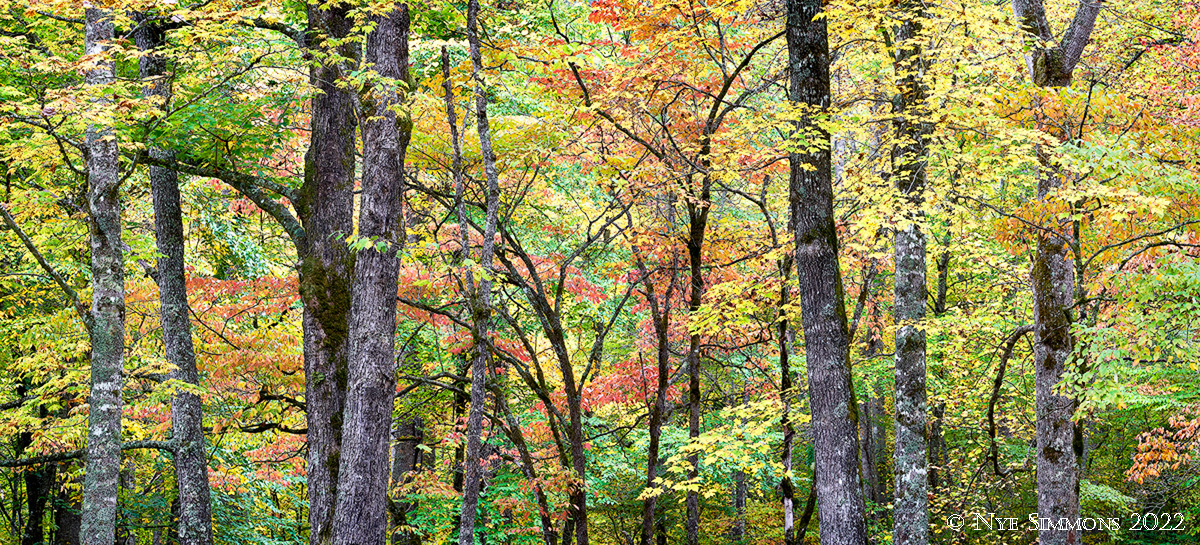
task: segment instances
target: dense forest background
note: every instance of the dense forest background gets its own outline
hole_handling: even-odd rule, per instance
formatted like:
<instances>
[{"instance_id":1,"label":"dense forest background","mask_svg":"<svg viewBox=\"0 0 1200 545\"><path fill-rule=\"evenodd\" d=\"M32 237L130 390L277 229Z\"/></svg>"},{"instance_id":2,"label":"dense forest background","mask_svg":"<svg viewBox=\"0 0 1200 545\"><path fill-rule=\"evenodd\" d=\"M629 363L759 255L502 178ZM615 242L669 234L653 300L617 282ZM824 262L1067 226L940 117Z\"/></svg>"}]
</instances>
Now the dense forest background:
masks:
<instances>
[{"instance_id":1,"label":"dense forest background","mask_svg":"<svg viewBox=\"0 0 1200 545\"><path fill-rule=\"evenodd\" d=\"M1189 0L1072 1L1060 0L525 0L469 1L0 0L0 542L17 544L666 544L1185 543L1200 538L1200 234L1200 4ZM1020 519L1015 529L979 526L979 513Z\"/></svg>"}]
</instances>

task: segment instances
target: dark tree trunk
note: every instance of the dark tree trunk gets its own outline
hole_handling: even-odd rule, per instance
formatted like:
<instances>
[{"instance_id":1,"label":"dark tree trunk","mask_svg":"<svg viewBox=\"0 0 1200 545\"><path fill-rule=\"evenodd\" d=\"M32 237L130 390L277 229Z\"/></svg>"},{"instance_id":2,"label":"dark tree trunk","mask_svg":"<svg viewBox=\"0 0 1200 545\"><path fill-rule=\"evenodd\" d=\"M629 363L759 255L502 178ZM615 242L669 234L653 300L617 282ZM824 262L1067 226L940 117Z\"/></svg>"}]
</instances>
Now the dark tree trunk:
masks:
<instances>
[{"instance_id":1,"label":"dark tree trunk","mask_svg":"<svg viewBox=\"0 0 1200 545\"><path fill-rule=\"evenodd\" d=\"M487 95L482 83L483 69L478 30L479 0L469 0L468 5L467 30L474 84L475 112L487 186L486 197L486 213L480 261L481 269L487 273L475 285L471 273L467 271L467 283L475 288L475 292L470 296L475 352L471 367L471 396L467 422L467 444L464 462L464 489L458 536L458 545L473 545L479 498L483 479L481 462L482 446L482 426L486 393L485 386L491 359L491 310L492 268L495 248L494 241L497 228L499 201L498 173L492 143L487 108ZM458 210L464 253L469 248L462 199L458 198ZM567 393L571 392L570 385L566 383ZM461 197L461 175L458 192Z\"/></svg>"},{"instance_id":2,"label":"dark tree trunk","mask_svg":"<svg viewBox=\"0 0 1200 545\"><path fill-rule=\"evenodd\" d=\"M1050 225L1054 235L1039 230L1031 274L1034 302L1034 353L1035 357L1037 462L1038 517L1075 520L1080 516L1079 480L1080 476L1079 459L1082 452L1082 435L1072 419L1077 403L1072 397L1055 394L1054 387L1061 379L1074 344L1071 326L1076 279L1068 248L1074 241L1073 226L1068 221ZM1042 0L1013 0L1013 10L1018 26L1026 35L1029 53L1026 58L1032 84L1043 87L1064 87L1070 85L1073 71L1089 41L1101 4L1086 2L1080 4L1061 41L1057 44L1046 17ZM1052 164L1047 150L1039 148L1038 198L1044 199L1062 184L1063 172ZM1047 525L1038 532L1041 545L1076 545L1082 542L1081 532L1071 529L1058 529L1057 525ZM1060 140L1070 139L1071 130L1051 129Z\"/></svg>"},{"instance_id":3,"label":"dark tree trunk","mask_svg":"<svg viewBox=\"0 0 1200 545\"><path fill-rule=\"evenodd\" d=\"M699 204L688 203L690 230L687 246L689 261L689 314L693 314L700 309L704 284L702 268L702 250L709 210L707 195L703 195ZM689 437L693 439L698 438L700 434L701 391L700 374L701 339L699 333L692 333L689 338L689 348L687 353L688 377L688 409ZM685 545L698 545L700 515L698 490L688 490L685 501L687 513ZM688 456L689 465L688 480L697 479L699 472L699 458L697 453L693 453Z\"/></svg>"},{"instance_id":4,"label":"dark tree trunk","mask_svg":"<svg viewBox=\"0 0 1200 545\"><path fill-rule=\"evenodd\" d=\"M666 290L661 307L648 271L639 257L638 264L643 278L644 294L651 310L651 317L655 331L656 347L656 366L657 374L653 404L650 410L646 489L654 488L661 461L661 435L670 375L670 357L669 334L671 303L677 277L672 266L671 279ZM656 530L660 527L657 514L657 495L643 499L640 545L649 545L654 543Z\"/></svg>"},{"instance_id":5,"label":"dark tree trunk","mask_svg":"<svg viewBox=\"0 0 1200 545\"><path fill-rule=\"evenodd\" d=\"M791 414L792 404L798 393L795 384L789 355L794 343L794 334L789 327L789 319L781 318L777 324L779 357L781 375L780 392L783 404L783 412L781 419L783 433L781 463L784 474L780 484L784 522L784 545L797 545L802 537L797 535L795 525L795 483L791 476L794 469L793 451L796 432ZM785 280L780 290L779 308L782 315L790 300L790 282L792 259L786 258L779 263L780 274ZM794 229L793 220L789 220L789 228Z\"/></svg>"},{"instance_id":6,"label":"dark tree trunk","mask_svg":"<svg viewBox=\"0 0 1200 545\"><path fill-rule=\"evenodd\" d=\"M929 429L929 454L928 458L929 474L928 480L931 493L936 494L939 488L943 486L943 478L941 470L945 463L946 448L943 427L943 421L945 414L945 401L935 401L930 409L931 415ZM947 306L948 279L950 260L950 254L947 249L939 255L937 262L937 294L935 299L933 312L935 317L940 317L946 313ZM944 369L938 365L933 371L934 375L940 378L944 377ZM940 361L942 358L936 350L934 361Z\"/></svg>"},{"instance_id":7,"label":"dark tree trunk","mask_svg":"<svg viewBox=\"0 0 1200 545\"><path fill-rule=\"evenodd\" d=\"M404 92L394 83L408 81L408 43L409 17L407 4L397 4L392 12L371 17L375 27L366 39L366 61L380 77L393 81L376 81L362 101L363 184L357 236L375 241L356 255L351 297L348 349L348 375L333 535L335 543L362 545L384 545L387 541L388 508L387 493L389 472L388 449L396 381L395 356L396 296L399 266L397 255L405 242L401 223L404 182L404 160L411 133L411 123L392 109L404 103Z\"/></svg>"},{"instance_id":8,"label":"dark tree trunk","mask_svg":"<svg viewBox=\"0 0 1200 545\"><path fill-rule=\"evenodd\" d=\"M150 170L157 248L162 257L158 259L155 277L160 296L160 312L166 359L176 367L169 377L188 384L198 384L199 379L192 340L185 279L184 236L178 174L173 169L151 166ZM172 434L178 446L173 456L180 507L177 530L180 545L210 545L213 541L210 505L210 495L203 424L203 407L201 398L193 393L179 390L172 399ZM165 44L165 30L139 14L134 39L142 55L139 59L140 76L147 85L144 90L145 96L160 99L165 110L173 92L167 73L167 60L154 52ZM153 147L148 153L154 158L171 161L175 154Z\"/></svg>"},{"instance_id":9,"label":"dark tree trunk","mask_svg":"<svg viewBox=\"0 0 1200 545\"><path fill-rule=\"evenodd\" d=\"M46 464L34 470L27 471L24 476L25 486L28 500L29 514L23 532L21 540L22 545L39 545L45 541L45 529L44 524L46 513L46 506L56 475L56 466L52 464Z\"/></svg>"},{"instance_id":10,"label":"dark tree trunk","mask_svg":"<svg viewBox=\"0 0 1200 545\"><path fill-rule=\"evenodd\" d=\"M424 420L418 416L397 423L393 433L392 463L389 489L394 492L410 480L411 475L426 465L420 447L424 440ZM389 531L392 536L392 545L420 545L421 537L418 532L400 529L408 524L407 516L417 505L403 501L398 497L392 497L389 506L390 520Z\"/></svg>"},{"instance_id":11,"label":"dark tree trunk","mask_svg":"<svg viewBox=\"0 0 1200 545\"><path fill-rule=\"evenodd\" d=\"M343 239L352 233L353 194L355 162L356 99L352 92L336 85L358 63L358 44L352 41L334 48L325 45L326 39L341 39L349 36L353 23L349 16L349 6L336 3L330 6L307 5L309 41L313 49L341 57L337 62L323 62L313 67L310 77L318 92L312 97L311 142L306 156L305 179L295 206L306 235L300 246L300 292L304 307L303 316L307 430L307 475L310 507L309 516L311 543L319 545L331 544L336 502L344 401L347 382L347 347L353 262Z\"/></svg>"},{"instance_id":12,"label":"dark tree trunk","mask_svg":"<svg viewBox=\"0 0 1200 545\"><path fill-rule=\"evenodd\" d=\"M858 466L858 413L852 387L848 351L849 338L842 280L838 263L838 245L833 209L829 134L817 124L817 116L830 106L829 54L826 23L820 0L787 0L787 34L790 71L790 100L809 109L797 129L805 142L803 151L790 153L789 201L795 236L795 250L814 435L816 489L821 540L824 545L864 544L866 540L863 499Z\"/></svg>"},{"instance_id":13,"label":"dark tree trunk","mask_svg":"<svg viewBox=\"0 0 1200 545\"><path fill-rule=\"evenodd\" d=\"M54 536L54 545L77 545L81 543L80 537L82 521L80 504L73 499L71 491L61 491L55 495L54 523L56 528ZM64 474L69 476L69 471L64 470Z\"/></svg>"},{"instance_id":14,"label":"dark tree trunk","mask_svg":"<svg viewBox=\"0 0 1200 545\"><path fill-rule=\"evenodd\" d=\"M741 467L733 471L734 491L733 501L734 521L730 533L730 541L736 544L741 543L745 540L746 532L746 505L748 489L746 472ZM747 385L743 385L743 390L741 398L742 403L749 403L749 392ZM746 420L742 419L741 425L746 426ZM730 405L736 403L731 399Z\"/></svg>"},{"instance_id":15,"label":"dark tree trunk","mask_svg":"<svg viewBox=\"0 0 1200 545\"><path fill-rule=\"evenodd\" d=\"M118 146L112 130L90 124L87 129L86 144L91 261L93 292L90 316L91 369L85 478L81 519L81 536L85 545L110 545L114 544L121 455L121 427L125 307L123 252L120 215ZM112 11L88 7L85 12L86 54L103 56L113 39ZM114 82L114 64L108 60L99 60L86 74L86 83L95 87Z\"/></svg>"},{"instance_id":16,"label":"dark tree trunk","mask_svg":"<svg viewBox=\"0 0 1200 545\"><path fill-rule=\"evenodd\" d=\"M893 100L894 143L892 153L893 179L899 192L904 196L900 222L895 233L895 320L898 327L895 334L895 426L893 538L896 545L923 545L928 543L929 522L927 488L926 337L922 322L925 317L926 295L926 238L921 226L923 215L920 210L926 183L926 140L927 129L923 75L925 67L921 46L921 21L924 11L920 0L905 0L899 5L903 18L894 31L894 68L896 72L898 93Z\"/></svg>"},{"instance_id":17,"label":"dark tree trunk","mask_svg":"<svg viewBox=\"0 0 1200 545\"><path fill-rule=\"evenodd\" d=\"M496 392L497 402L506 420L505 432L513 443L520 457L522 471L526 479L532 483L536 503L538 507L543 543L547 545L558 545L558 536L555 526L550 514L548 500L540 484L536 484L537 480L537 475L533 459L526 441L521 430L520 423L515 417L501 394Z\"/></svg>"},{"instance_id":18,"label":"dark tree trunk","mask_svg":"<svg viewBox=\"0 0 1200 545\"><path fill-rule=\"evenodd\" d=\"M876 456L876 444L882 438L876 435L876 422L883 417L876 396L868 394L862 408L860 423L860 463L862 474L864 499L877 508L880 506L879 485L880 478L879 461Z\"/></svg>"},{"instance_id":19,"label":"dark tree trunk","mask_svg":"<svg viewBox=\"0 0 1200 545\"><path fill-rule=\"evenodd\" d=\"M25 487L28 510L28 516L22 529L21 545L39 545L43 543L45 531L44 524L46 512L46 504L55 481L57 465L53 464L42 464L36 468L24 471L23 479ZM32 443L32 432L23 432L18 436L15 458L20 458L25 451ZM21 384L18 388L18 394L23 396L25 392L25 385ZM40 408L41 417L45 417L45 408Z\"/></svg>"}]
</instances>

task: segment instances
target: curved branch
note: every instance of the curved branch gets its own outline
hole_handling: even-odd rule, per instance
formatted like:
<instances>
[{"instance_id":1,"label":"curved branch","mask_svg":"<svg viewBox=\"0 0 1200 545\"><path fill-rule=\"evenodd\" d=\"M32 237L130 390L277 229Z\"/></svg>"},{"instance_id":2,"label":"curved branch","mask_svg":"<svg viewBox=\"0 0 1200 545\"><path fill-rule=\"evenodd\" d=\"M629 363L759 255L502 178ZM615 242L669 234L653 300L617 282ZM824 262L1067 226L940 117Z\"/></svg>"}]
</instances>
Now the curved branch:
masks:
<instances>
[{"instance_id":1,"label":"curved branch","mask_svg":"<svg viewBox=\"0 0 1200 545\"><path fill-rule=\"evenodd\" d=\"M993 390L989 400L987 413L989 429L989 458L992 463L995 474L1001 478L1010 474L1014 471L1008 467L1001 469L998 461L997 428L995 420L995 408L1002 387L1008 361L1011 357L1016 344L1020 338L1034 330L1033 325L1024 325L1019 327L1006 339L1004 348L1001 354L996 376L993 383Z\"/></svg>"}]
</instances>

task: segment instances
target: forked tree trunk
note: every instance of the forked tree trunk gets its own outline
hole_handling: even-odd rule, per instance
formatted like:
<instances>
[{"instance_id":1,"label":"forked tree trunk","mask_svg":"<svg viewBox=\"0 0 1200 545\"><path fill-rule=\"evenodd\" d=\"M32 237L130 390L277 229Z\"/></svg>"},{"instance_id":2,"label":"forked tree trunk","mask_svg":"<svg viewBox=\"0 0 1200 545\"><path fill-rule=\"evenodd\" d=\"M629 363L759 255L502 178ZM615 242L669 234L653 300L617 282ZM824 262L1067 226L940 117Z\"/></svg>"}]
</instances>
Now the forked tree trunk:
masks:
<instances>
[{"instance_id":1,"label":"forked tree trunk","mask_svg":"<svg viewBox=\"0 0 1200 545\"><path fill-rule=\"evenodd\" d=\"M902 20L894 31L894 68L896 72L898 94L893 100L894 141L892 150L893 178L904 205L895 233L895 320L898 327L895 334L895 426L893 540L898 545L926 545L929 539L927 452L926 335L921 323L925 317L926 295L926 238L921 226L923 219L921 208L926 181L926 130L925 93L923 75L925 64L922 52L921 20L924 16L922 0L904 0L900 6Z\"/></svg>"},{"instance_id":2,"label":"forked tree trunk","mask_svg":"<svg viewBox=\"0 0 1200 545\"><path fill-rule=\"evenodd\" d=\"M407 4L396 4L391 12L370 17L375 28L366 38L366 61L381 79L374 82L362 101L363 184L357 236L372 242L356 254L351 297L348 349L348 385L346 393L334 529L334 543L361 545L383 545L387 544L389 458L388 453L396 380L395 356L396 298L399 264L397 254L405 243L401 224L404 182L404 160L411 133L411 121L394 110L403 104L405 91L399 86L407 84L409 14Z\"/></svg>"},{"instance_id":3,"label":"forked tree trunk","mask_svg":"<svg viewBox=\"0 0 1200 545\"><path fill-rule=\"evenodd\" d=\"M91 385L88 403L88 437L80 532L84 545L110 545L114 543L121 456L122 402L125 306L122 229L120 217L118 145L110 128L89 124L86 135L86 167L88 183L91 265L93 291L89 330L91 341ZM85 50L88 55L105 55L114 37L112 11L89 6L85 7ZM88 86L110 85L115 79L113 61L105 59L96 61L84 77ZM95 98L94 103L99 110L106 107L107 99Z\"/></svg>"},{"instance_id":4,"label":"forked tree trunk","mask_svg":"<svg viewBox=\"0 0 1200 545\"><path fill-rule=\"evenodd\" d=\"M355 162L356 99L351 91L337 85L357 63L359 43L352 41L334 48L326 46L327 39L342 39L349 35L353 24L348 5L333 3L329 5L308 4L307 11L310 47L321 52L335 54L342 59L322 62L313 67L309 78L319 92L312 97L311 142L306 156L305 179L295 206L298 218L305 230L305 237L298 251L300 259L300 294L303 302L304 356L305 364L310 541L315 545L331 544L337 490L344 401L347 382L347 347L350 306L350 289L353 261L343 240L352 232L353 195Z\"/></svg>"},{"instance_id":5,"label":"forked tree trunk","mask_svg":"<svg viewBox=\"0 0 1200 545\"><path fill-rule=\"evenodd\" d=\"M152 166L149 173L153 201L157 250L163 256L158 259L155 277L160 296L160 313L166 359L175 366L169 377L191 385L198 384L199 379L191 333L185 275L184 236L178 173L171 169ZM213 541L207 461L203 428L203 407L201 398L194 393L178 390L172 398L172 434L177 446L173 458L180 507L177 530L180 545L211 545ZM144 96L162 99L161 107L165 109L171 98L172 90L167 75L167 61L154 52L166 44L165 30L143 16L138 16L138 26L134 39L142 54L139 59L140 76L145 83ZM155 159L173 160L174 153L152 147L148 152Z\"/></svg>"},{"instance_id":6,"label":"forked tree trunk","mask_svg":"<svg viewBox=\"0 0 1200 545\"><path fill-rule=\"evenodd\" d=\"M799 150L790 153L789 201L795 236L795 250L814 436L816 486L822 545L863 545L866 541L863 498L858 465L858 413L852 387L848 351L849 338L842 280L838 263L838 244L833 211L830 136L817 122L830 105L830 61L826 23L821 0L787 0L787 35L790 70L790 100L807 111L798 126Z\"/></svg>"},{"instance_id":7,"label":"forked tree trunk","mask_svg":"<svg viewBox=\"0 0 1200 545\"><path fill-rule=\"evenodd\" d=\"M1036 433L1038 445L1036 470L1039 518L1076 520L1080 515L1079 481L1080 477L1079 460L1083 450L1081 430L1071 421L1078 401L1070 397L1056 394L1053 387L1061 380L1074 343L1071 326L1076 279L1069 252L1074 230L1069 220L1048 225L1054 234L1039 229L1035 254L1030 273L1034 300L1034 347L1036 378ZM1033 84L1042 87L1064 87L1070 85L1072 74L1090 38L1101 3L1081 2L1061 41L1057 45L1046 17L1042 0L1013 0L1013 10L1019 29L1025 34L1028 45L1027 66ZM1038 199L1047 199L1062 183L1064 173L1052 164L1048 150L1039 148ZM1039 542L1043 545L1076 545L1082 542L1081 531L1061 528L1058 524L1039 526ZM1054 134L1061 140L1070 139L1070 129Z\"/></svg>"}]
</instances>

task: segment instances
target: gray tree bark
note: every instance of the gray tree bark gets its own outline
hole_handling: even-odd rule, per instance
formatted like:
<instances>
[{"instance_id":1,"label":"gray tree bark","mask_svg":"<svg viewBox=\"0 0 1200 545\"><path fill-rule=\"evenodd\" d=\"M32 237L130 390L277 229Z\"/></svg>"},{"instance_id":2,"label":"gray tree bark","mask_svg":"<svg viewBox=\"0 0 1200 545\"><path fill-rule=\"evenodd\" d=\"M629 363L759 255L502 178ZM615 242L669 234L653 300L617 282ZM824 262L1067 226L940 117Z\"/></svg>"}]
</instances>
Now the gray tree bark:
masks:
<instances>
[{"instance_id":1,"label":"gray tree bark","mask_svg":"<svg viewBox=\"0 0 1200 545\"><path fill-rule=\"evenodd\" d=\"M353 262L343 239L352 232L353 195L355 163L356 98L350 90L338 87L337 83L356 65L359 57L358 44L352 41L334 48L325 45L327 40L348 37L353 24L346 4L323 6L308 4L307 11L310 48L318 51L336 54L340 60L323 61L312 68L310 79L319 92L312 97L310 146L306 155L305 176L295 208L305 234L297 248L300 259L300 293L304 307L303 314L307 433L307 477L310 507L309 513L310 539L313 544L326 545L331 543L337 490L344 401L347 382L347 347Z\"/></svg>"},{"instance_id":2,"label":"gray tree bark","mask_svg":"<svg viewBox=\"0 0 1200 545\"><path fill-rule=\"evenodd\" d=\"M925 68L920 33L924 11L921 0L905 0L898 6L901 20L894 30L894 66L898 93L893 100L893 123L892 176L904 206L895 235L894 317L898 327L895 336L895 423L893 540L898 545L925 545L929 540L927 453L926 335L921 323L925 317L926 291L926 238L921 227L923 194L926 183L926 137L924 72Z\"/></svg>"},{"instance_id":3,"label":"gray tree bark","mask_svg":"<svg viewBox=\"0 0 1200 545\"><path fill-rule=\"evenodd\" d=\"M86 135L86 170L87 174L93 295L90 314L91 368L85 477L81 518L81 535L84 545L110 545L114 544L121 454L123 363L125 323L125 306L122 229L120 218L118 146L112 131L105 127L89 124ZM111 10L85 7L85 50L88 55L105 55L114 36ZM97 61L85 76L86 85L93 86L110 85L115 79L113 61L105 59ZM105 98L96 98L97 107L104 107Z\"/></svg>"},{"instance_id":4,"label":"gray tree bark","mask_svg":"<svg viewBox=\"0 0 1200 545\"><path fill-rule=\"evenodd\" d=\"M395 4L393 12L370 16L375 28L366 38L366 61L381 79L374 82L362 101L363 184L357 235L376 241L356 254L351 297L348 349L348 387L346 392L333 538L335 543L362 545L384 545L387 541L388 512L387 489L389 475L388 450L396 382L395 355L396 297L399 266L398 251L404 246L404 231L401 224L404 183L404 160L411 133L411 121L394 110L403 104L408 75L408 43L409 17L407 4Z\"/></svg>"},{"instance_id":5,"label":"gray tree bark","mask_svg":"<svg viewBox=\"0 0 1200 545\"><path fill-rule=\"evenodd\" d=\"M191 333L185 278L184 237L178 175L173 169L151 166L149 172L153 202L157 248L162 257L158 259L155 278L160 294L160 311L166 359L175 366L169 377L195 386L199 379ZM172 399L172 432L177 448L173 456L180 507L177 532L180 545L211 545L213 541L210 504L210 492L203 425L203 406L200 397L190 392L178 391ZM134 40L143 53L139 60L140 76L146 84L144 96L162 99L164 109L173 94L168 77L166 60L154 52L165 44L165 29L139 15ZM148 154L159 159L172 161L175 154L158 148L151 148Z\"/></svg>"},{"instance_id":6,"label":"gray tree bark","mask_svg":"<svg viewBox=\"0 0 1200 545\"><path fill-rule=\"evenodd\" d=\"M1074 228L1068 221L1049 226L1054 234L1041 230L1037 233L1037 246L1030 273L1034 300L1034 352L1035 358L1037 462L1036 471L1039 517L1074 520L1080 516L1079 482L1080 475L1079 460L1083 450L1082 432L1071 420L1078 402L1073 398L1056 394L1053 388L1061 379L1075 343L1071 330L1075 275L1068 249L1074 241ZM1074 69L1088 42L1101 6L1099 2L1081 2L1061 41L1056 42L1046 17L1042 0L1013 0L1013 10L1019 29L1026 34L1026 42L1029 46L1026 61L1032 83L1041 87L1062 87L1070 85ZM1051 163L1048 151L1038 148L1040 166L1037 191L1039 199L1044 199L1062 184L1064 174ZM1039 530L1039 543L1046 545L1076 545L1082 542L1081 532L1071 529L1058 529L1057 525L1047 525ZM1070 138L1070 130L1051 129L1055 136L1064 141Z\"/></svg>"},{"instance_id":7,"label":"gray tree bark","mask_svg":"<svg viewBox=\"0 0 1200 545\"><path fill-rule=\"evenodd\" d=\"M467 31L472 67L475 101L475 112L487 187L486 196L486 215L481 252L480 265L485 273L475 285L471 273L467 272L468 285L474 285L475 292L470 297L476 351L471 367L471 396L467 422L467 445L464 462L464 486L458 538L458 545L473 545L478 505L482 481L481 453L482 449L482 425L486 392L485 387L491 355L490 347L492 270L495 246L494 241L497 228L499 200L498 174L492 145L478 29L479 0L470 0L468 4ZM460 177L458 210L464 253L468 248L467 226L462 205ZM586 523L583 532L586 537Z\"/></svg>"},{"instance_id":8,"label":"gray tree bark","mask_svg":"<svg viewBox=\"0 0 1200 545\"><path fill-rule=\"evenodd\" d=\"M798 137L804 141L800 151L790 152L789 205L794 228L795 250L814 435L816 485L822 545L866 544L864 508L858 465L858 413L852 387L848 351L849 338L843 287L838 261L838 244L833 213L830 136L818 123L818 118L830 105L830 61L826 23L821 0L787 0L787 35L790 72L789 100L807 109L798 127Z\"/></svg>"}]
</instances>

